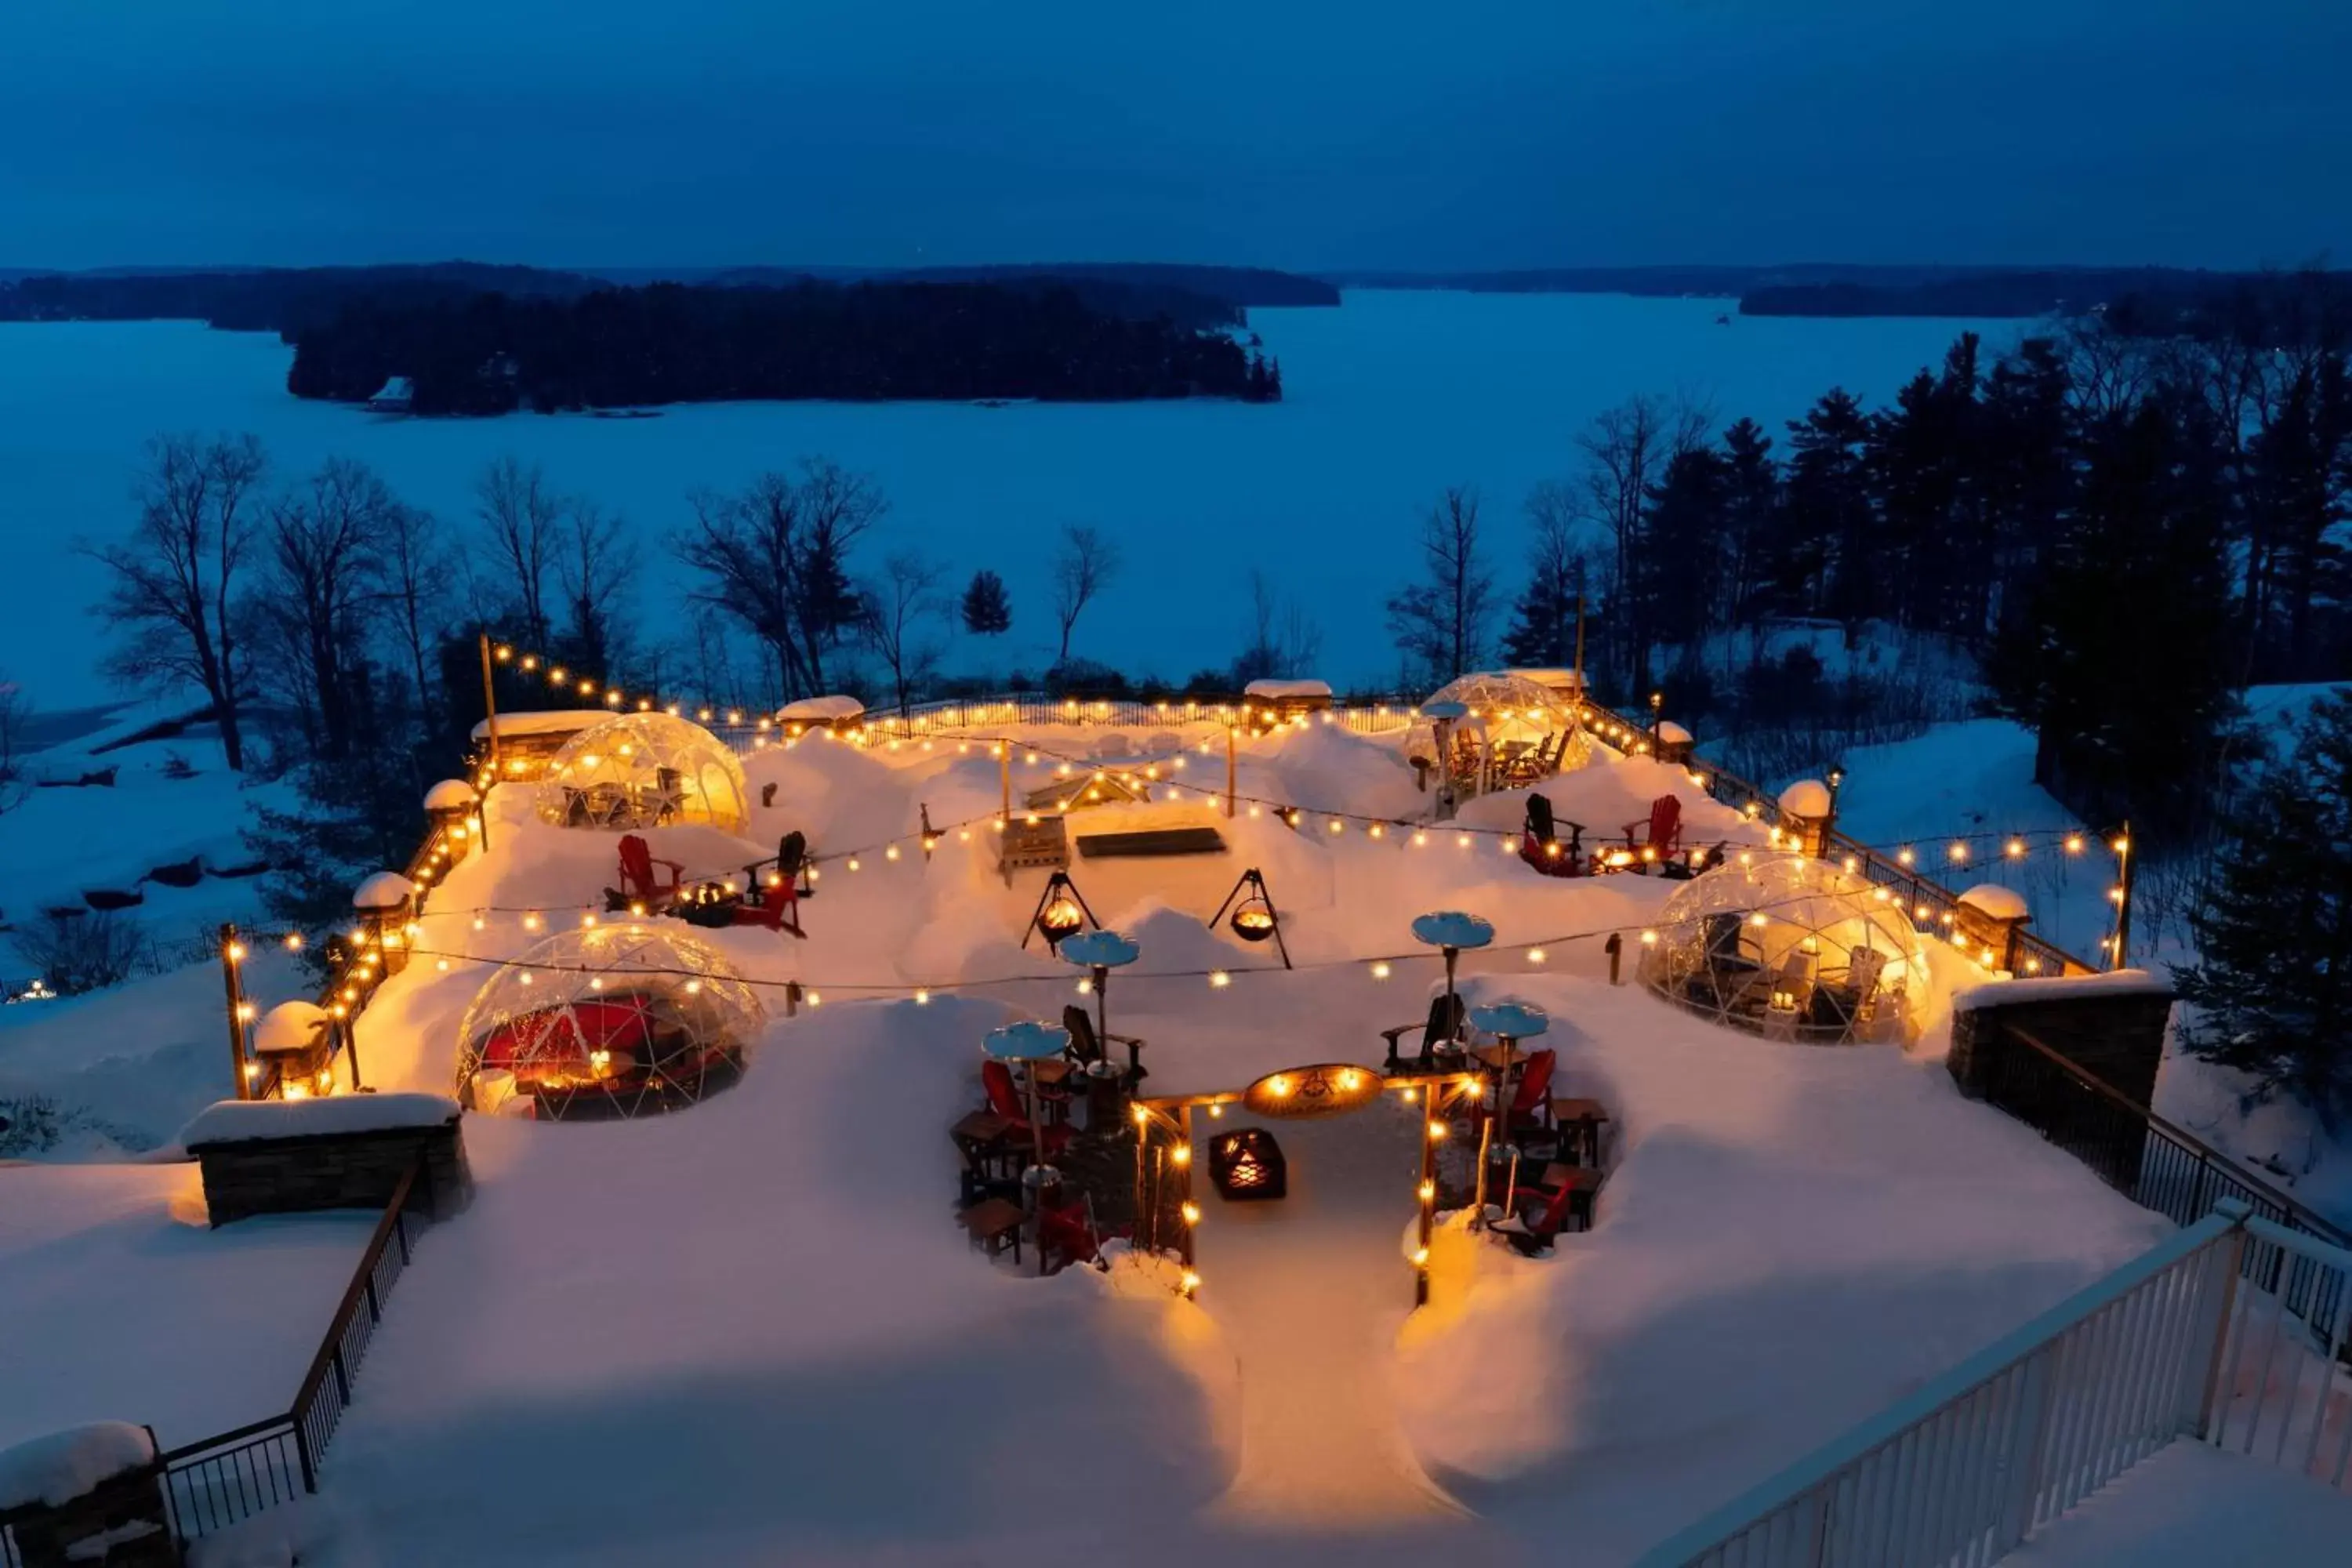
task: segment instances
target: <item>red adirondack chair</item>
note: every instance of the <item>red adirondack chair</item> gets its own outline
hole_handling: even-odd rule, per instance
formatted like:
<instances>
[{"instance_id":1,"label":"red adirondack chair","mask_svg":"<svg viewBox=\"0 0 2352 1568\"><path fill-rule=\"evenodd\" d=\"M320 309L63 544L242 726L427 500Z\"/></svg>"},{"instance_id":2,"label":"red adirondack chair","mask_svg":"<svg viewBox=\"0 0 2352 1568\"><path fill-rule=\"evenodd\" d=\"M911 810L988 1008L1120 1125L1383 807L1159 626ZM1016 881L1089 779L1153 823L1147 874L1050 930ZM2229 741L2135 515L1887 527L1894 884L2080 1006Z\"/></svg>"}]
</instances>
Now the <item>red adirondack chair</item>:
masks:
<instances>
[{"instance_id":1,"label":"red adirondack chair","mask_svg":"<svg viewBox=\"0 0 2352 1568\"><path fill-rule=\"evenodd\" d=\"M982 1063L982 1079L991 1110L1012 1124L1007 1135L1017 1146L1036 1147L1037 1135L1027 1114L1027 1108L1007 1064L992 1058ZM1049 1123L1043 1128L1043 1149L1048 1159L1059 1153L1073 1135L1069 1125ZM1055 1091L1040 1095L1041 1101L1065 1096Z\"/></svg>"},{"instance_id":2,"label":"red adirondack chair","mask_svg":"<svg viewBox=\"0 0 2352 1568\"><path fill-rule=\"evenodd\" d=\"M1506 1132L1543 1128L1548 1124L1550 1101L1550 1089L1557 1063L1557 1051L1548 1048L1533 1052L1527 1057L1509 1106ZM1473 1115L1474 1128L1491 1119L1491 1111L1482 1105Z\"/></svg>"},{"instance_id":3,"label":"red adirondack chair","mask_svg":"<svg viewBox=\"0 0 2352 1568\"><path fill-rule=\"evenodd\" d=\"M622 901L645 903L649 913L674 900L679 895L684 867L681 863L652 857L647 842L639 835L630 834L620 838L618 848ZM670 876L666 887L656 879L655 867L667 868Z\"/></svg>"},{"instance_id":4,"label":"red adirondack chair","mask_svg":"<svg viewBox=\"0 0 2352 1568\"><path fill-rule=\"evenodd\" d=\"M1092 1262L1097 1256L1097 1238L1089 1226L1085 1202L1081 1200L1040 1209L1038 1242L1052 1268ZM1051 1263L1058 1256L1060 1264Z\"/></svg>"},{"instance_id":5,"label":"red adirondack chair","mask_svg":"<svg viewBox=\"0 0 2352 1568\"><path fill-rule=\"evenodd\" d=\"M1647 862L1667 858L1680 852L1682 829L1679 797L1670 794L1654 799L1648 819L1625 825L1626 842Z\"/></svg>"},{"instance_id":6,"label":"red adirondack chair","mask_svg":"<svg viewBox=\"0 0 2352 1568\"><path fill-rule=\"evenodd\" d=\"M1601 1184L1601 1173L1586 1167L1569 1167L1563 1179L1555 1187L1539 1184L1513 1187L1508 1209L1522 1224L1528 1251L1548 1247L1572 1218L1580 1230L1591 1226L1592 1196ZM1515 1246L1523 1238L1514 1237Z\"/></svg>"}]
</instances>

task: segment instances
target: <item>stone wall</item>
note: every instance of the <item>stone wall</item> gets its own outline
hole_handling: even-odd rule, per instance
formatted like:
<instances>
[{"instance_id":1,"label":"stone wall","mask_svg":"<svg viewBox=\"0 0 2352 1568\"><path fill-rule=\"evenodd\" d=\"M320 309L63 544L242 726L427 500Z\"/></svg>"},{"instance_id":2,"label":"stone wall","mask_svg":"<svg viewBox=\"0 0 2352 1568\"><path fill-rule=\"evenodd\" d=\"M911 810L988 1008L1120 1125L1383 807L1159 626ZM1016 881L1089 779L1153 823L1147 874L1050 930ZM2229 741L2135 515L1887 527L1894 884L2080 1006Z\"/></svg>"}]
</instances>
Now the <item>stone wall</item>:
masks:
<instances>
[{"instance_id":1,"label":"stone wall","mask_svg":"<svg viewBox=\"0 0 2352 1568\"><path fill-rule=\"evenodd\" d=\"M83 1568L100 1563L110 1568L178 1568L183 1561L172 1527L160 1465L118 1475L80 1496L55 1507L36 1503L0 1518L12 1537L22 1568Z\"/></svg>"},{"instance_id":2,"label":"stone wall","mask_svg":"<svg viewBox=\"0 0 2352 1568\"><path fill-rule=\"evenodd\" d=\"M1948 1068L1965 1094L1979 1099L1998 1052L2027 1049L2013 1036L2027 1033L2142 1107L2151 1104L2173 999L2169 990L2069 986L2065 982L2050 982L2050 989L2023 990L2027 983L2007 983L2019 988L2018 999L1958 1005L1955 1013Z\"/></svg>"},{"instance_id":3,"label":"stone wall","mask_svg":"<svg viewBox=\"0 0 2352 1568\"><path fill-rule=\"evenodd\" d=\"M201 1166L211 1224L215 1227L249 1215L341 1208L383 1210L421 1149L426 1158L422 1187L414 1199L431 1218L442 1219L462 1208L470 1196L471 1184L459 1121L427 1129L406 1128L225 1142L191 1147Z\"/></svg>"}]
</instances>

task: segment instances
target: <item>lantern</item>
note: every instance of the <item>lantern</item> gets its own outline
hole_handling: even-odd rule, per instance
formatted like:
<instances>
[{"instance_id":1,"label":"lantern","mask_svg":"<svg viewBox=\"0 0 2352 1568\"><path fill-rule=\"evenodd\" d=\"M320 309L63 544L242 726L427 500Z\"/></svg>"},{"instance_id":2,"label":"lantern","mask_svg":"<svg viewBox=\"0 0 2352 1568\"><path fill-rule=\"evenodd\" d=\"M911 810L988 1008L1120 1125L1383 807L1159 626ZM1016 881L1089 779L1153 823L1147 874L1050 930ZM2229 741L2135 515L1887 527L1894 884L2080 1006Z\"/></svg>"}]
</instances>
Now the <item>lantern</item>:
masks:
<instances>
[{"instance_id":1,"label":"lantern","mask_svg":"<svg viewBox=\"0 0 2352 1568\"><path fill-rule=\"evenodd\" d=\"M1286 1190L1286 1162L1272 1132L1263 1128L1247 1128L1216 1137L1210 1144L1212 1179L1223 1196L1231 1201L1268 1200L1283 1198Z\"/></svg>"}]
</instances>

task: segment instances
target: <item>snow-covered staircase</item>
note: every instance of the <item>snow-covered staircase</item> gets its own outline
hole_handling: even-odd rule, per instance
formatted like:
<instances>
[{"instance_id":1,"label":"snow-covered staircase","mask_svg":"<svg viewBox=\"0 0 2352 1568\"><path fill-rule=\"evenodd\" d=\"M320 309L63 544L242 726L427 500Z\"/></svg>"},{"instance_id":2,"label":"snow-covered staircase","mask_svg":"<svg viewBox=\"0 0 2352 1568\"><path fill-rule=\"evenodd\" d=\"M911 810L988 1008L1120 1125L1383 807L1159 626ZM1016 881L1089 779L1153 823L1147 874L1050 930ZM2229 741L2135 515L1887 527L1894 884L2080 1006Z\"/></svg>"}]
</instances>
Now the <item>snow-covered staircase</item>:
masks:
<instances>
[{"instance_id":1,"label":"snow-covered staircase","mask_svg":"<svg viewBox=\"0 0 2352 1568\"><path fill-rule=\"evenodd\" d=\"M2352 1306L2352 1252L2251 1215L2243 1205L2227 1201L2208 1216L1645 1554L1642 1568L1973 1568L2011 1556L2112 1485L2122 1500L2121 1479L2182 1442L2202 1444L2262 1462L2339 1510L2352 1539L2352 1371L2345 1364ZM2029 1553L2045 1562L2101 1561L2095 1538L2080 1558ZM2079 1541L2091 1522L2089 1510L2067 1529Z\"/></svg>"}]
</instances>

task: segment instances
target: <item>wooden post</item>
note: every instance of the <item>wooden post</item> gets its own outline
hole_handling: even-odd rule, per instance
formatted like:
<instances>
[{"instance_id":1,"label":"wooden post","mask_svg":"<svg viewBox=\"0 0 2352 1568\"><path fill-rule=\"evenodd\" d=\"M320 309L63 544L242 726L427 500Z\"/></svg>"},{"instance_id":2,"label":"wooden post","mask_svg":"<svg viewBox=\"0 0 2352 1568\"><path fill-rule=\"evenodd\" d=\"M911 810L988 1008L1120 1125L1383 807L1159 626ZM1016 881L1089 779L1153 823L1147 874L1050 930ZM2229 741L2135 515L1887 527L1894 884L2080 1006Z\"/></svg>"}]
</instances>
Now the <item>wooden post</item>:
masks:
<instances>
[{"instance_id":1,"label":"wooden post","mask_svg":"<svg viewBox=\"0 0 2352 1568\"><path fill-rule=\"evenodd\" d=\"M1011 823L1010 742L1000 742L999 752L1002 802L1002 815L1008 830Z\"/></svg>"},{"instance_id":2,"label":"wooden post","mask_svg":"<svg viewBox=\"0 0 2352 1568\"><path fill-rule=\"evenodd\" d=\"M1180 1173L1180 1215L1183 1212L1181 1205L1193 1203L1192 1167L1197 1156L1191 1152L1192 1142L1192 1110L1189 1103L1179 1110L1179 1130L1186 1153L1178 1167ZM1196 1227L1189 1222L1183 1226L1181 1239L1182 1265L1187 1271L1193 1270L1196 1260L1194 1232Z\"/></svg>"},{"instance_id":3,"label":"wooden post","mask_svg":"<svg viewBox=\"0 0 2352 1568\"><path fill-rule=\"evenodd\" d=\"M2128 966L2127 957L2135 876L2136 858L2132 852L2129 822L2126 820L2113 844L2118 865L2120 897L2118 900L2115 941L2110 969L2121 969Z\"/></svg>"},{"instance_id":4,"label":"wooden post","mask_svg":"<svg viewBox=\"0 0 2352 1568\"><path fill-rule=\"evenodd\" d=\"M233 1092L239 1100L253 1099L246 1070L247 1059L243 1020L238 1016L245 1001L236 955L238 944L236 925L226 921L220 927L219 939L228 1017L229 1042L231 1047Z\"/></svg>"},{"instance_id":5,"label":"wooden post","mask_svg":"<svg viewBox=\"0 0 2352 1568\"><path fill-rule=\"evenodd\" d=\"M495 699L492 654L488 637L486 629L478 635L482 671L489 755L490 784L478 792L478 807L480 826L478 836L482 848L488 850L488 789L495 786L500 780L500 760Z\"/></svg>"},{"instance_id":6,"label":"wooden post","mask_svg":"<svg viewBox=\"0 0 2352 1568\"><path fill-rule=\"evenodd\" d=\"M1421 1152L1417 1194L1419 1200L1418 1242L1419 1260L1416 1264L1415 1307L1426 1305L1429 1299L1428 1254L1433 1235L1433 1217L1435 1199L1435 1141L1431 1129L1440 1122L1441 1083L1431 1081L1424 1098L1424 1115L1419 1131Z\"/></svg>"},{"instance_id":7,"label":"wooden post","mask_svg":"<svg viewBox=\"0 0 2352 1568\"><path fill-rule=\"evenodd\" d=\"M1225 805L1225 816L1231 820L1235 815L1237 779L1237 762L1236 750L1238 727L1229 724L1227 738L1227 784Z\"/></svg>"},{"instance_id":8,"label":"wooden post","mask_svg":"<svg viewBox=\"0 0 2352 1568\"><path fill-rule=\"evenodd\" d=\"M1588 702L1584 677L1585 622L1586 605L1585 596L1580 593L1577 598L1574 665L1574 672L1576 679L1576 699L1580 718Z\"/></svg>"}]
</instances>

